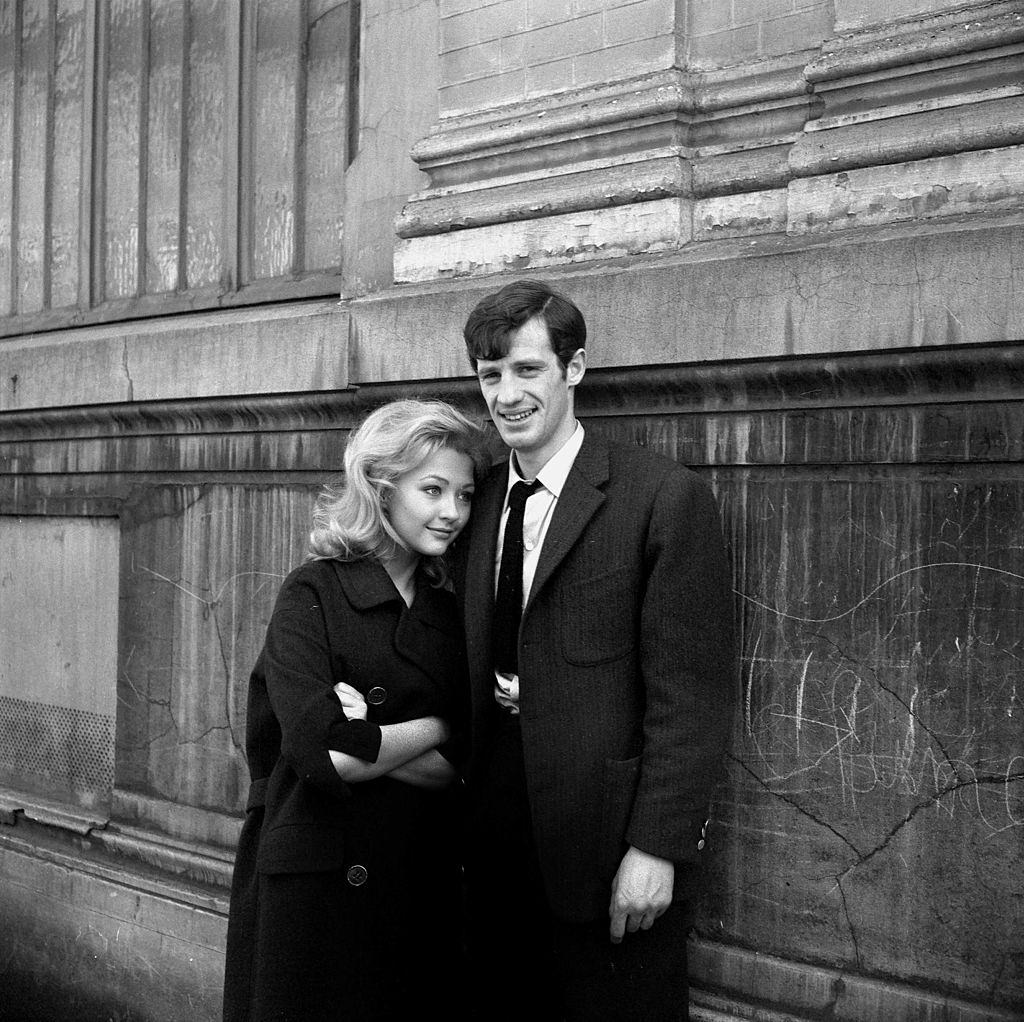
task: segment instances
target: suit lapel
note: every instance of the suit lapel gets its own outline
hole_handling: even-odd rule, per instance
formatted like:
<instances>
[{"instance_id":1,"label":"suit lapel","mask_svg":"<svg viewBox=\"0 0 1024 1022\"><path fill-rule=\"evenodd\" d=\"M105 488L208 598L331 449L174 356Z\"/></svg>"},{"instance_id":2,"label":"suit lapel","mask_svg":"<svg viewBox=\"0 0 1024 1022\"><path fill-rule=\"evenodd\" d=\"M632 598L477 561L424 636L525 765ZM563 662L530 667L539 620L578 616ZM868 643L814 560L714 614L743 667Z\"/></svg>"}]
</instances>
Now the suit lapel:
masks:
<instances>
[{"instance_id":1,"label":"suit lapel","mask_svg":"<svg viewBox=\"0 0 1024 1022\"><path fill-rule=\"evenodd\" d=\"M609 458L607 448L598 441L585 438L556 505L542 548L537 568L524 612L525 618L541 590L557 567L576 543L584 529L605 499L601 489L609 477Z\"/></svg>"}]
</instances>

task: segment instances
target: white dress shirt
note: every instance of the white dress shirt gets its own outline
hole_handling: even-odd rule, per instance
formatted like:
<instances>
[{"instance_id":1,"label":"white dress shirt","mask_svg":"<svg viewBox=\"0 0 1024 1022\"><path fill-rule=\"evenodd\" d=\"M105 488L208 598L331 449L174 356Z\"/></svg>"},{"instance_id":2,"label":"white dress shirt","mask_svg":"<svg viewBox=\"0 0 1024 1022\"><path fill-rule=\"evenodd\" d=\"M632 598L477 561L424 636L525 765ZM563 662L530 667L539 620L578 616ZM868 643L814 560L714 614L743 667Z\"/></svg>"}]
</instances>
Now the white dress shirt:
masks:
<instances>
[{"instance_id":1,"label":"white dress shirt","mask_svg":"<svg viewBox=\"0 0 1024 1022\"><path fill-rule=\"evenodd\" d=\"M523 606L527 602L539 560L541 550L558 500L584 439L584 428L578 421L574 433L548 461L538 473L536 478L542 485L526 500L523 529ZM503 549L504 531L509 512L508 496L515 483L524 481L518 470L515 455L510 458L504 506L499 524L494 567L495 593ZM496 672L495 698L502 707L514 714L518 714L519 686L518 676Z\"/></svg>"}]
</instances>

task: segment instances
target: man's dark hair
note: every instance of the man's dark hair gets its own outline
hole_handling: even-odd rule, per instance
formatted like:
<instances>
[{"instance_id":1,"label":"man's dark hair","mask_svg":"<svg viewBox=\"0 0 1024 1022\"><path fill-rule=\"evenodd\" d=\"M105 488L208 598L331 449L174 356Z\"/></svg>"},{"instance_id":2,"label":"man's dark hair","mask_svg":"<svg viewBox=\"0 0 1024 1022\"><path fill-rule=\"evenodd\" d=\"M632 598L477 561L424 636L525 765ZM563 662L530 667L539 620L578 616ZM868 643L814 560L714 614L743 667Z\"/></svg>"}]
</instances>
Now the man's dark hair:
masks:
<instances>
[{"instance_id":1,"label":"man's dark hair","mask_svg":"<svg viewBox=\"0 0 1024 1022\"><path fill-rule=\"evenodd\" d=\"M574 355L586 343L586 326L582 313L572 301L542 281L520 279L481 299L469 315L463 331L470 362L475 372L479 359L496 360L506 357L510 346L510 334L535 317L547 325L552 348L564 370Z\"/></svg>"}]
</instances>

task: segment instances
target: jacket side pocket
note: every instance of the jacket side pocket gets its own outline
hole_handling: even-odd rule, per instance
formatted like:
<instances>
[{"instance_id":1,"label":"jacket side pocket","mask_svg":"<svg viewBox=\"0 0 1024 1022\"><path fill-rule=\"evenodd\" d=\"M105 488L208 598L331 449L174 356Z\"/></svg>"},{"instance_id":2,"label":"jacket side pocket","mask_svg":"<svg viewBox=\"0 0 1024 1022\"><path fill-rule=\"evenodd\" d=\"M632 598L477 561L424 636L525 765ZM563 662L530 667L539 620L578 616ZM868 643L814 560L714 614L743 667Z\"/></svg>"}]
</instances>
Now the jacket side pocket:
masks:
<instances>
[{"instance_id":1,"label":"jacket side pocket","mask_svg":"<svg viewBox=\"0 0 1024 1022\"><path fill-rule=\"evenodd\" d=\"M625 836L640 776L641 758L639 756L623 760L605 760L599 856L602 871L610 882L627 848Z\"/></svg>"}]
</instances>

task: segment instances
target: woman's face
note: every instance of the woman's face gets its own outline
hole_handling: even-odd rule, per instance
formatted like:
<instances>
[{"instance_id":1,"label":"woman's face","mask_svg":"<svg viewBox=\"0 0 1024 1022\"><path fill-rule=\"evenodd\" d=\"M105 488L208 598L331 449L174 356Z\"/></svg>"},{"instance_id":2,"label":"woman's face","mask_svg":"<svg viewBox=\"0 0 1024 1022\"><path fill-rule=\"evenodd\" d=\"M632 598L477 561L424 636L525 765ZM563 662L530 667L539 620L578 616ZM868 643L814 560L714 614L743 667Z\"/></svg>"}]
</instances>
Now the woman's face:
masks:
<instances>
[{"instance_id":1,"label":"woman's face","mask_svg":"<svg viewBox=\"0 0 1024 1022\"><path fill-rule=\"evenodd\" d=\"M474 487L472 460L467 454L450 449L441 449L426 458L417 466L398 477L387 501L387 514L392 528L410 551L423 556L438 556L443 554L468 521Z\"/></svg>"}]
</instances>

